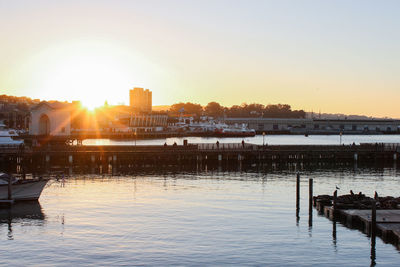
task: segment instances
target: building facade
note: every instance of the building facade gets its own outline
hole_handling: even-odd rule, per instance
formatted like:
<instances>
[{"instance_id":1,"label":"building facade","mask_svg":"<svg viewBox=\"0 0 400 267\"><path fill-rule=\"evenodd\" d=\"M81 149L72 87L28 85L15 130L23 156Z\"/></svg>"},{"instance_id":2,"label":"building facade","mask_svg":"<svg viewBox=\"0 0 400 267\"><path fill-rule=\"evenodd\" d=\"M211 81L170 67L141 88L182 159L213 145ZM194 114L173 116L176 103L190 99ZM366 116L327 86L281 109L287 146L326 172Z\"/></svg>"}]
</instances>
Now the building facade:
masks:
<instances>
[{"instance_id":1,"label":"building facade","mask_svg":"<svg viewBox=\"0 0 400 267\"><path fill-rule=\"evenodd\" d=\"M148 89L139 88L135 88L130 90L129 94L130 100L130 106L141 112L146 112L148 113L152 111L152 92Z\"/></svg>"},{"instance_id":2,"label":"building facade","mask_svg":"<svg viewBox=\"0 0 400 267\"><path fill-rule=\"evenodd\" d=\"M46 135L55 136L66 136L70 135L71 131L71 104L67 103L54 102L54 103L45 102L41 102L36 106L31 109L30 120L29 134L31 135L48 136Z\"/></svg>"},{"instance_id":3,"label":"building facade","mask_svg":"<svg viewBox=\"0 0 400 267\"><path fill-rule=\"evenodd\" d=\"M226 118L225 121L229 124L246 124L251 129L255 129L258 133L267 132L275 133L312 134L337 134L341 132L345 134L369 134L392 133L400 133L400 120L386 119L369 119L361 120L353 119L355 120L345 119L308 119L264 118Z\"/></svg>"}]
</instances>

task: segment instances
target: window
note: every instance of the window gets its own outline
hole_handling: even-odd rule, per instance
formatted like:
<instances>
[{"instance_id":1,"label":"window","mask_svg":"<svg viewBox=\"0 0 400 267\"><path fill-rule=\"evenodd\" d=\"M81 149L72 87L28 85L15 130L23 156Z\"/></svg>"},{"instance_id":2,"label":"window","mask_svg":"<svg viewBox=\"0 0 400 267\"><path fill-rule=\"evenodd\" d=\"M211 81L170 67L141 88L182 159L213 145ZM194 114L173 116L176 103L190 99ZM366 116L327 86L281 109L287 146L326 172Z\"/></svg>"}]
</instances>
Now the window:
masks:
<instances>
[{"instance_id":1,"label":"window","mask_svg":"<svg viewBox=\"0 0 400 267\"><path fill-rule=\"evenodd\" d=\"M319 124L315 124L314 127L314 129L319 129Z\"/></svg>"},{"instance_id":2,"label":"window","mask_svg":"<svg viewBox=\"0 0 400 267\"><path fill-rule=\"evenodd\" d=\"M279 129L278 124L274 124L273 127L274 130L278 130Z\"/></svg>"}]
</instances>

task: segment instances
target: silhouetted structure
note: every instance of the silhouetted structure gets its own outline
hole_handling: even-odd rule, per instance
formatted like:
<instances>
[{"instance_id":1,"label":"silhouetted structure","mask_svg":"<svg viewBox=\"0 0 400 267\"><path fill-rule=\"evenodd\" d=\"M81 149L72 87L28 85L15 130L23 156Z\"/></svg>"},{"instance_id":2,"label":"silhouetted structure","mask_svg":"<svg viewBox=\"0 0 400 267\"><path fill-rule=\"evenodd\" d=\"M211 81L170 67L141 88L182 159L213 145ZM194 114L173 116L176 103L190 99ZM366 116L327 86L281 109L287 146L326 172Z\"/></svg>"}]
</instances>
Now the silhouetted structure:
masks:
<instances>
[{"instance_id":1,"label":"silhouetted structure","mask_svg":"<svg viewBox=\"0 0 400 267\"><path fill-rule=\"evenodd\" d=\"M143 88L135 88L131 90L130 91L130 106L138 110L138 111L147 112L151 112L152 110L152 92L148 89L144 90Z\"/></svg>"}]
</instances>

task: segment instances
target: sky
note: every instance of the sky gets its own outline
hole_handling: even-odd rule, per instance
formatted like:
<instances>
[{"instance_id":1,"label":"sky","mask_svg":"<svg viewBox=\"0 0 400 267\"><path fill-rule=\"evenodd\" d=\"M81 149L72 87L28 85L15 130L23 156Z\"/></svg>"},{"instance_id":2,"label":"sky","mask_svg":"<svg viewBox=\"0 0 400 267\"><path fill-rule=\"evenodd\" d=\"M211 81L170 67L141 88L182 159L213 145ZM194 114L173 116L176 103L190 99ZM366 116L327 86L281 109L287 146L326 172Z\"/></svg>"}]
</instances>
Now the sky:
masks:
<instances>
[{"instance_id":1,"label":"sky","mask_svg":"<svg viewBox=\"0 0 400 267\"><path fill-rule=\"evenodd\" d=\"M289 104L295 109L326 113L362 114L371 116L400 118L400 1L336 0L321 0L317 1L295 0L258 1L254 0L203 0L123 1L119 0L41 1L0 0L0 94L4 94L51 100L80 100L89 107L102 105L106 100L110 104L129 103L129 88L144 87L153 91L153 105L167 105L179 102L192 102L204 105L214 100L226 106L244 103Z\"/></svg>"}]
</instances>

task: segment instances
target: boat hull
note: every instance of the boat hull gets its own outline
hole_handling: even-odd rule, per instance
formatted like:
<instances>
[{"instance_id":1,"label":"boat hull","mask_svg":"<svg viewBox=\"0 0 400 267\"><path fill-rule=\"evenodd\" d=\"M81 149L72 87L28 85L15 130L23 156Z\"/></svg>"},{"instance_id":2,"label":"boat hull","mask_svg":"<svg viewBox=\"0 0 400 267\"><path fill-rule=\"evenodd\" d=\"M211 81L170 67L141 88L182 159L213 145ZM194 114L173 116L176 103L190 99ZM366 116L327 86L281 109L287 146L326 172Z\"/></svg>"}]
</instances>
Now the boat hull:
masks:
<instances>
[{"instance_id":1,"label":"boat hull","mask_svg":"<svg viewBox=\"0 0 400 267\"><path fill-rule=\"evenodd\" d=\"M15 201L25 201L38 200L40 196L43 189L48 181L49 180L30 180L32 181L26 180L28 181L23 181L16 183L12 185L12 199ZM8 185L0 185L0 200L3 200L8 198Z\"/></svg>"},{"instance_id":2,"label":"boat hull","mask_svg":"<svg viewBox=\"0 0 400 267\"><path fill-rule=\"evenodd\" d=\"M220 137L253 137L256 135L253 133L218 133L213 136Z\"/></svg>"}]
</instances>

